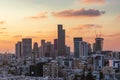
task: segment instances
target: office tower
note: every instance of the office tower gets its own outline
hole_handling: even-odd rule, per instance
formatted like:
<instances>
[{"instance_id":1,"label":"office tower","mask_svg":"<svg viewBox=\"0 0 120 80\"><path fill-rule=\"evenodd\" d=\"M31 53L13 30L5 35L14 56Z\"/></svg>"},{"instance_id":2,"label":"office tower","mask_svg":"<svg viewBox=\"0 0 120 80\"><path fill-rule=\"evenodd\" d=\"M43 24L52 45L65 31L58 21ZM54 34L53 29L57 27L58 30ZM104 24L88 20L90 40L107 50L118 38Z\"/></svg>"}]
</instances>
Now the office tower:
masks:
<instances>
[{"instance_id":1,"label":"office tower","mask_svg":"<svg viewBox=\"0 0 120 80\"><path fill-rule=\"evenodd\" d=\"M54 39L54 49L57 50L58 43L58 39Z\"/></svg>"},{"instance_id":2,"label":"office tower","mask_svg":"<svg viewBox=\"0 0 120 80\"><path fill-rule=\"evenodd\" d=\"M35 57L39 58L37 57L39 57L39 53L38 44L36 41L33 46L33 52L35 53Z\"/></svg>"},{"instance_id":3,"label":"office tower","mask_svg":"<svg viewBox=\"0 0 120 80\"><path fill-rule=\"evenodd\" d=\"M30 38L23 38L22 41L22 57L26 58L24 57L30 57L32 52L32 39Z\"/></svg>"},{"instance_id":4,"label":"office tower","mask_svg":"<svg viewBox=\"0 0 120 80\"><path fill-rule=\"evenodd\" d=\"M45 44L45 40L43 40L45 39L41 40L41 46L44 46Z\"/></svg>"},{"instance_id":5,"label":"office tower","mask_svg":"<svg viewBox=\"0 0 120 80\"><path fill-rule=\"evenodd\" d=\"M36 58L39 58L39 51L37 42L36 41L33 45L33 50L31 56L31 61L34 65L36 62Z\"/></svg>"},{"instance_id":6,"label":"office tower","mask_svg":"<svg viewBox=\"0 0 120 80\"><path fill-rule=\"evenodd\" d=\"M41 41L40 53L40 56L43 57L45 56L45 45L46 43L44 39L42 40Z\"/></svg>"},{"instance_id":7,"label":"office tower","mask_svg":"<svg viewBox=\"0 0 120 80\"><path fill-rule=\"evenodd\" d=\"M88 43L88 55L91 55L92 50L91 45L92 44Z\"/></svg>"},{"instance_id":8,"label":"office tower","mask_svg":"<svg viewBox=\"0 0 120 80\"><path fill-rule=\"evenodd\" d=\"M103 49L103 40L105 39L98 37L96 38L95 39L95 43L93 45L94 52L98 51L102 51Z\"/></svg>"},{"instance_id":9,"label":"office tower","mask_svg":"<svg viewBox=\"0 0 120 80\"><path fill-rule=\"evenodd\" d=\"M58 56L65 56L66 55L66 51L64 50L66 50L65 45L65 30L64 30L62 25L58 25Z\"/></svg>"},{"instance_id":10,"label":"office tower","mask_svg":"<svg viewBox=\"0 0 120 80\"><path fill-rule=\"evenodd\" d=\"M52 50L52 46L51 42L46 42L45 47L45 57L50 57L51 55Z\"/></svg>"},{"instance_id":11,"label":"office tower","mask_svg":"<svg viewBox=\"0 0 120 80\"><path fill-rule=\"evenodd\" d=\"M20 41L16 43L15 46L15 50L16 56L17 58L21 58L22 57L21 52L21 42Z\"/></svg>"},{"instance_id":12,"label":"office tower","mask_svg":"<svg viewBox=\"0 0 120 80\"><path fill-rule=\"evenodd\" d=\"M78 57L87 57L88 56L89 44L87 42L81 41L79 43L79 54L80 56Z\"/></svg>"},{"instance_id":13,"label":"office tower","mask_svg":"<svg viewBox=\"0 0 120 80\"><path fill-rule=\"evenodd\" d=\"M54 39L53 50L52 54L52 58L54 58L54 60L57 56L57 51L58 43L58 39Z\"/></svg>"},{"instance_id":14,"label":"office tower","mask_svg":"<svg viewBox=\"0 0 120 80\"><path fill-rule=\"evenodd\" d=\"M79 56L79 42L82 41L82 37L75 37L74 40L74 56L77 58L79 58L80 54Z\"/></svg>"},{"instance_id":15,"label":"office tower","mask_svg":"<svg viewBox=\"0 0 120 80\"><path fill-rule=\"evenodd\" d=\"M70 56L70 47L68 46L66 46L66 52L67 56Z\"/></svg>"}]
</instances>

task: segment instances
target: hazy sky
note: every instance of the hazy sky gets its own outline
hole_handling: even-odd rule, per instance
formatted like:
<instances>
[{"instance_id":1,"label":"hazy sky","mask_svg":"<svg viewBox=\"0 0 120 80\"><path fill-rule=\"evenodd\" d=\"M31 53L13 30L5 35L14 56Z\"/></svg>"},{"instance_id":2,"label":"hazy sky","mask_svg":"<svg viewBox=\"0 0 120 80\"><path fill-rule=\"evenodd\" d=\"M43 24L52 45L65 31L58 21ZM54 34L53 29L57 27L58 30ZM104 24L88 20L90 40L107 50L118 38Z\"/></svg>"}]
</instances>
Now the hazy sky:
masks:
<instances>
[{"instance_id":1,"label":"hazy sky","mask_svg":"<svg viewBox=\"0 0 120 80\"><path fill-rule=\"evenodd\" d=\"M53 41L54 38L57 38L57 24L63 24L64 28L65 30L66 28L66 44L71 47L72 52L73 50L73 37L83 37L84 41L86 41L90 43L93 43L96 36L96 35L101 34L101 37L105 38L104 39L104 50L120 50L120 0L0 0L0 52L4 52L6 51L10 52L14 52L15 47L15 43L25 37L29 37L33 38L33 42L35 41L39 43L40 46L40 41L41 39L45 39L48 41Z\"/></svg>"}]
</instances>

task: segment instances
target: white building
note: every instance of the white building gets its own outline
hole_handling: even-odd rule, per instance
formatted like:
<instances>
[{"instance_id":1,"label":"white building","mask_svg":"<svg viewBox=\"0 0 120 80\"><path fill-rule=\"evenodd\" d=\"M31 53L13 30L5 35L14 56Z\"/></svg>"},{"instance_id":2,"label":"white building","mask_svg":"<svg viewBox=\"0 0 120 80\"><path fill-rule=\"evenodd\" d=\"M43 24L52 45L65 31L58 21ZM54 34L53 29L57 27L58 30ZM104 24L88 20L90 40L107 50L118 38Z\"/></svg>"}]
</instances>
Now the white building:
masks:
<instances>
[{"instance_id":1,"label":"white building","mask_svg":"<svg viewBox=\"0 0 120 80\"><path fill-rule=\"evenodd\" d=\"M109 66L115 68L116 69L120 69L120 60L109 60Z\"/></svg>"},{"instance_id":2,"label":"white building","mask_svg":"<svg viewBox=\"0 0 120 80\"><path fill-rule=\"evenodd\" d=\"M51 62L44 65L43 66L43 77L56 78L58 77L58 65L57 61L53 61L55 60L51 61Z\"/></svg>"},{"instance_id":3,"label":"white building","mask_svg":"<svg viewBox=\"0 0 120 80\"><path fill-rule=\"evenodd\" d=\"M93 56L93 65L95 70L101 70L103 68L104 64L104 56L100 54L96 54L94 55Z\"/></svg>"}]
</instances>

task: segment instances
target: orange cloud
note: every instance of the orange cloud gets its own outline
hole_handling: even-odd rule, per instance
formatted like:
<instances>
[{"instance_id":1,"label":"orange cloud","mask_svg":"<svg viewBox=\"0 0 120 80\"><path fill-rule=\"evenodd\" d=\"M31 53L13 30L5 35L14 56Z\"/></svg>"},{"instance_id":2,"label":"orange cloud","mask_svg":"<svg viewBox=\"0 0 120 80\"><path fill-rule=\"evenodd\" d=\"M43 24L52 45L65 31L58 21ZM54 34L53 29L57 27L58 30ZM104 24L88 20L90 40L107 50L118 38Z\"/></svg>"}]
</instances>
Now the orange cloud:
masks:
<instances>
[{"instance_id":1,"label":"orange cloud","mask_svg":"<svg viewBox=\"0 0 120 80\"><path fill-rule=\"evenodd\" d=\"M105 0L81 0L82 3L89 4L104 4L105 2Z\"/></svg>"},{"instance_id":2,"label":"orange cloud","mask_svg":"<svg viewBox=\"0 0 120 80\"><path fill-rule=\"evenodd\" d=\"M102 26L95 24L83 24L85 25L80 25L77 27L71 28L74 30L80 30L89 29L98 28L102 28Z\"/></svg>"},{"instance_id":3,"label":"orange cloud","mask_svg":"<svg viewBox=\"0 0 120 80\"><path fill-rule=\"evenodd\" d=\"M4 21L0 21L0 24L4 24L6 22Z\"/></svg>"},{"instance_id":4,"label":"orange cloud","mask_svg":"<svg viewBox=\"0 0 120 80\"><path fill-rule=\"evenodd\" d=\"M47 18L48 16L48 12L42 12L34 16L26 17L29 19L36 19Z\"/></svg>"},{"instance_id":5,"label":"orange cloud","mask_svg":"<svg viewBox=\"0 0 120 80\"><path fill-rule=\"evenodd\" d=\"M3 34L3 32L0 32L0 34Z\"/></svg>"},{"instance_id":6,"label":"orange cloud","mask_svg":"<svg viewBox=\"0 0 120 80\"><path fill-rule=\"evenodd\" d=\"M108 35L105 35L103 34L104 37L109 37L113 38L114 37L120 37L120 32L112 34Z\"/></svg>"},{"instance_id":7,"label":"orange cloud","mask_svg":"<svg viewBox=\"0 0 120 80\"><path fill-rule=\"evenodd\" d=\"M0 29L4 30L8 28L0 28Z\"/></svg>"},{"instance_id":8,"label":"orange cloud","mask_svg":"<svg viewBox=\"0 0 120 80\"><path fill-rule=\"evenodd\" d=\"M120 19L120 15L119 14L118 19Z\"/></svg>"},{"instance_id":9,"label":"orange cloud","mask_svg":"<svg viewBox=\"0 0 120 80\"><path fill-rule=\"evenodd\" d=\"M16 36L12 36L15 38L22 38L22 35L14 35Z\"/></svg>"},{"instance_id":10,"label":"orange cloud","mask_svg":"<svg viewBox=\"0 0 120 80\"><path fill-rule=\"evenodd\" d=\"M86 9L82 8L82 9L75 10L73 9L67 10L56 12L52 12L52 15L56 17L70 17L68 18L73 17L96 17L100 16L105 13L105 11L101 11L93 9Z\"/></svg>"}]
</instances>

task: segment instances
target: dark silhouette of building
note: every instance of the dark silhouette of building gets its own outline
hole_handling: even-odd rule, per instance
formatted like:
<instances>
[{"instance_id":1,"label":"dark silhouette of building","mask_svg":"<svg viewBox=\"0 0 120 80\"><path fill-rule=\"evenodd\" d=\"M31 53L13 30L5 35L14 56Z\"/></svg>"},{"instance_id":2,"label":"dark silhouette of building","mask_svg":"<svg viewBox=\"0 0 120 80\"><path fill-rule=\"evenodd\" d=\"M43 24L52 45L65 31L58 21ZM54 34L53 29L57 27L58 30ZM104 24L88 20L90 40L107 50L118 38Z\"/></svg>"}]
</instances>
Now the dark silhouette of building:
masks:
<instances>
[{"instance_id":1,"label":"dark silhouette of building","mask_svg":"<svg viewBox=\"0 0 120 80\"><path fill-rule=\"evenodd\" d=\"M17 58L21 58L22 57L21 50L21 42L19 40L15 45L15 50L16 56Z\"/></svg>"},{"instance_id":2,"label":"dark silhouette of building","mask_svg":"<svg viewBox=\"0 0 120 80\"><path fill-rule=\"evenodd\" d=\"M105 39L98 37L96 38L95 39L95 43L93 45L93 52L100 51L104 50L103 49L103 40Z\"/></svg>"},{"instance_id":3,"label":"dark silhouette of building","mask_svg":"<svg viewBox=\"0 0 120 80\"><path fill-rule=\"evenodd\" d=\"M65 56L66 54L65 39L65 30L63 29L63 25L60 25L59 23L58 28L58 48L57 46L58 50L58 56Z\"/></svg>"},{"instance_id":4,"label":"dark silhouette of building","mask_svg":"<svg viewBox=\"0 0 120 80\"><path fill-rule=\"evenodd\" d=\"M54 49L57 50L58 43L58 39L54 39Z\"/></svg>"},{"instance_id":5,"label":"dark silhouette of building","mask_svg":"<svg viewBox=\"0 0 120 80\"><path fill-rule=\"evenodd\" d=\"M82 40L82 37L81 37L75 37L74 40L74 57L79 58L80 54L79 53L79 42L84 40Z\"/></svg>"},{"instance_id":6,"label":"dark silhouette of building","mask_svg":"<svg viewBox=\"0 0 120 80\"><path fill-rule=\"evenodd\" d=\"M43 65L47 63L48 62L43 62L39 63L35 65L30 65L30 73L29 71L30 76L36 76L43 77Z\"/></svg>"},{"instance_id":7,"label":"dark silhouette of building","mask_svg":"<svg viewBox=\"0 0 120 80\"><path fill-rule=\"evenodd\" d=\"M35 57L39 58L39 52L38 43L36 41L33 46L33 52L35 53Z\"/></svg>"},{"instance_id":8,"label":"dark silhouette of building","mask_svg":"<svg viewBox=\"0 0 120 80\"><path fill-rule=\"evenodd\" d=\"M22 51L22 57L25 57L23 58L31 56L32 50L32 39L30 38L23 38L22 41L22 49L21 47Z\"/></svg>"}]
</instances>

